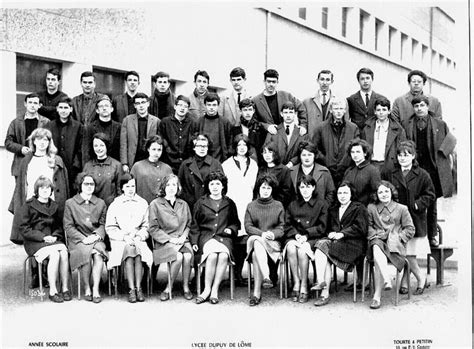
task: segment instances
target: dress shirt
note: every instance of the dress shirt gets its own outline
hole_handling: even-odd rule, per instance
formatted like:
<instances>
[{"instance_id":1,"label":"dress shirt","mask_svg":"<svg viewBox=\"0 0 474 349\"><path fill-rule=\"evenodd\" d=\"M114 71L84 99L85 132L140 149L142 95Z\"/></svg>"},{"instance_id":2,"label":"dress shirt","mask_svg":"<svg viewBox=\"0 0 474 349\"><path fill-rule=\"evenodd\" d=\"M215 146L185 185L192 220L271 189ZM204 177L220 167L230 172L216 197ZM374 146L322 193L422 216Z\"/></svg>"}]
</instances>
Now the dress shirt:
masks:
<instances>
[{"instance_id":1,"label":"dress shirt","mask_svg":"<svg viewBox=\"0 0 474 349\"><path fill-rule=\"evenodd\" d=\"M386 142L388 133L389 124L389 120L387 118L384 122L376 121L375 126L373 152L372 161L384 161L385 155Z\"/></svg>"}]
</instances>

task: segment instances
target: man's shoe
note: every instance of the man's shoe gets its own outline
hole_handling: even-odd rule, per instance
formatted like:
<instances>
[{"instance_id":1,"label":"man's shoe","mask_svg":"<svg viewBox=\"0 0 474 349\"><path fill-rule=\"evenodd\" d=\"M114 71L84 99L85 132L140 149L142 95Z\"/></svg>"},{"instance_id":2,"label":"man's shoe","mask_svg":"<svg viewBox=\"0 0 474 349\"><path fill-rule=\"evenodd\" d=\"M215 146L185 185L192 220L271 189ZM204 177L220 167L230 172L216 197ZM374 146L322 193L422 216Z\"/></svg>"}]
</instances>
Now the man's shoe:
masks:
<instances>
[{"instance_id":1,"label":"man's shoe","mask_svg":"<svg viewBox=\"0 0 474 349\"><path fill-rule=\"evenodd\" d=\"M317 306L323 306L329 303L329 297L320 297L315 301L314 305Z\"/></svg>"},{"instance_id":2,"label":"man's shoe","mask_svg":"<svg viewBox=\"0 0 474 349\"><path fill-rule=\"evenodd\" d=\"M273 288L274 286L273 282L270 279L266 278L263 280L262 287L265 289Z\"/></svg>"}]
</instances>

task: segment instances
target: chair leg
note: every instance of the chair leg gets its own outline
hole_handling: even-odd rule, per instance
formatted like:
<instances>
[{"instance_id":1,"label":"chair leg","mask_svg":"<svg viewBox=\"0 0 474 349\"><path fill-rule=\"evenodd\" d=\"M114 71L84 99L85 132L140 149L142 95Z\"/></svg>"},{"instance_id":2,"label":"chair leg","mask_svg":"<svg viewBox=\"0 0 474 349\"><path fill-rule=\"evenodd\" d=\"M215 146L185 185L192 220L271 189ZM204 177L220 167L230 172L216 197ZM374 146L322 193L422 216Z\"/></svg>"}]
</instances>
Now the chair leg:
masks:
<instances>
[{"instance_id":1,"label":"chair leg","mask_svg":"<svg viewBox=\"0 0 474 349\"><path fill-rule=\"evenodd\" d=\"M25 295L27 295L26 289L27 279L27 273L28 269L27 265L29 261L29 257L27 257L24 262L23 267L23 282L24 280L23 286L23 290Z\"/></svg>"},{"instance_id":2,"label":"chair leg","mask_svg":"<svg viewBox=\"0 0 474 349\"><path fill-rule=\"evenodd\" d=\"M410 281L409 283L411 271L410 265L407 259L405 259L406 267L407 268L408 282L407 286L408 290L408 299L409 301L411 296L411 292Z\"/></svg>"},{"instance_id":3,"label":"chair leg","mask_svg":"<svg viewBox=\"0 0 474 349\"><path fill-rule=\"evenodd\" d=\"M252 269L251 271L252 266L250 262L247 259L247 264L248 268L247 270L248 288L248 297L252 296L251 295L251 281Z\"/></svg>"},{"instance_id":4,"label":"chair leg","mask_svg":"<svg viewBox=\"0 0 474 349\"><path fill-rule=\"evenodd\" d=\"M283 285L285 281L285 278L283 264L284 262L280 259L279 265L280 273L280 279L279 283L280 291L280 299L283 299Z\"/></svg>"},{"instance_id":5,"label":"chair leg","mask_svg":"<svg viewBox=\"0 0 474 349\"><path fill-rule=\"evenodd\" d=\"M167 264L168 284L170 288L169 289L169 295L170 301L172 298L172 286L171 273L171 262L167 262Z\"/></svg>"},{"instance_id":6,"label":"chair leg","mask_svg":"<svg viewBox=\"0 0 474 349\"><path fill-rule=\"evenodd\" d=\"M117 266L113 268L114 282L114 291L115 297L117 300L118 296L118 279L119 279L118 275L119 271L119 267Z\"/></svg>"},{"instance_id":7,"label":"chair leg","mask_svg":"<svg viewBox=\"0 0 474 349\"><path fill-rule=\"evenodd\" d=\"M197 289L197 295L199 296L201 293L201 278L202 266L198 265L197 268L197 275L196 279Z\"/></svg>"},{"instance_id":8,"label":"chair leg","mask_svg":"<svg viewBox=\"0 0 474 349\"><path fill-rule=\"evenodd\" d=\"M43 281L42 274L42 262L38 262L38 266L39 280L39 284L40 298L42 302L44 299Z\"/></svg>"},{"instance_id":9,"label":"chair leg","mask_svg":"<svg viewBox=\"0 0 474 349\"><path fill-rule=\"evenodd\" d=\"M357 302L357 282L358 278L356 265L355 267L354 265L353 274L353 282L354 280L353 287L353 301L354 303ZM365 288L363 283L362 288L362 293L363 293Z\"/></svg>"},{"instance_id":10,"label":"chair leg","mask_svg":"<svg viewBox=\"0 0 474 349\"><path fill-rule=\"evenodd\" d=\"M285 278L284 297L287 298L288 298L288 289L291 285L290 286L291 280L291 273L289 267L289 263L287 259L285 262L284 269L285 267Z\"/></svg>"},{"instance_id":11,"label":"chair leg","mask_svg":"<svg viewBox=\"0 0 474 349\"><path fill-rule=\"evenodd\" d=\"M361 302L364 302L365 298L365 289L364 285L366 284L367 273L368 269L367 271L368 262L367 257L365 257L363 263L363 267L362 282L363 288L362 286L361 297Z\"/></svg>"},{"instance_id":12,"label":"chair leg","mask_svg":"<svg viewBox=\"0 0 474 349\"><path fill-rule=\"evenodd\" d=\"M111 278L112 280L112 270L110 269L107 270L108 278L108 292L109 298L112 294L111 287L112 282Z\"/></svg>"},{"instance_id":13,"label":"chair leg","mask_svg":"<svg viewBox=\"0 0 474 349\"><path fill-rule=\"evenodd\" d=\"M151 294L150 290L151 280L151 272L152 274L151 266L147 266L147 295L149 298Z\"/></svg>"},{"instance_id":14,"label":"chair leg","mask_svg":"<svg viewBox=\"0 0 474 349\"><path fill-rule=\"evenodd\" d=\"M229 263L230 285L230 299L233 300L234 298L234 286L235 288L234 281L235 283L234 276L234 267L232 263Z\"/></svg>"},{"instance_id":15,"label":"chair leg","mask_svg":"<svg viewBox=\"0 0 474 349\"><path fill-rule=\"evenodd\" d=\"M337 294L338 290L338 286L337 273L337 269L335 265L333 265L334 268L333 273L333 277L335 285L335 291ZM330 286L329 284L328 287Z\"/></svg>"},{"instance_id":16,"label":"chair leg","mask_svg":"<svg viewBox=\"0 0 474 349\"><path fill-rule=\"evenodd\" d=\"M397 268L396 271L396 279L395 296L395 304L397 307L399 302L399 298L400 280L400 273ZM408 279L408 283L409 285L409 281Z\"/></svg>"},{"instance_id":17,"label":"chair leg","mask_svg":"<svg viewBox=\"0 0 474 349\"><path fill-rule=\"evenodd\" d=\"M81 272L81 267L80 267L78 268L77 268L78 284L78 300L81 300L81 275L79 274L81 274L80 270Z\"/></svg>"}]
</instances>

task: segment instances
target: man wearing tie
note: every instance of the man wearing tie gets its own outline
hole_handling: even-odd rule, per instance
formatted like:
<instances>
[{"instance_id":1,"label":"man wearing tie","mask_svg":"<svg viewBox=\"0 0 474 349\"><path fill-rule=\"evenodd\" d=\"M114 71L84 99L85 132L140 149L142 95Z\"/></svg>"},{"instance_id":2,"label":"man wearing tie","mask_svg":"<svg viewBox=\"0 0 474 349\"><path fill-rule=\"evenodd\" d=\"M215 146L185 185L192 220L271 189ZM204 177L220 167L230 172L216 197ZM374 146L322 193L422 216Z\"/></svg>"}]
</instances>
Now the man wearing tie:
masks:
<instances>
[{"instance_id":1,"label":"man wearing tie","mask_svg":"<svg viewBox=\"0 0 474 349\"><path fill-rule=\"evenodd\" d=\"M225 118L230 121L232 126L239 126L241 122L240 120L241 114L239 107L240 101L244 99L249 97L245 88L244 85L246 81L246 73L244 69L239 67L235 67L230 73L230 81L232 85L233 89L227 94L221 97L221 109L219 113Z\"/></svg>"},{"instance_id":2,"label":"man wearing tie","mask_svg":"<svg viewBox=\"0 0 474 349\"><path fill-rule=\"evenodd\" d=\"M377 93L372 90L372 85L374 77L374 74L372 70L368 68L361 68L356 75L360 86L360 90L347 98L349 116L350 120L358 126L361 133L363 131L366 121L375 116L374 111L374 104L377 99L386 99L384 96Z\"/></svg>"}]
</instances>

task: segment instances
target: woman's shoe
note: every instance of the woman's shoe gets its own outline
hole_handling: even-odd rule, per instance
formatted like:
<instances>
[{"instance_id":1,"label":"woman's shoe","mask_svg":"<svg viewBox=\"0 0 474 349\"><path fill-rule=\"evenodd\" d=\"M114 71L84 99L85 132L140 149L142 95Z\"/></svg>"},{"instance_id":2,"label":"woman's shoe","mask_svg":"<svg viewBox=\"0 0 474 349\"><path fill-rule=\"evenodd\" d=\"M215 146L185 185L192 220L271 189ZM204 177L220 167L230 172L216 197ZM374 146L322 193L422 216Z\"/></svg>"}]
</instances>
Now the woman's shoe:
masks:
<instances>
[{"instance_id":1,"label":"woman's shoe","mask_svg":"<svg viewBox=\"0 0 474 349\"><path fill-rule=\"evenodd\" d=\"M400 288L399 293L405 295L403 294L408 294L408 288L403 286L401 287Z\"/></svg>"},{"instance_id":2,"label":"woman's shoe","mask_svg":"<svg viewBox=\"0 0 474 349\"><path fill-rule=\"evenodd\" d=\"M169 300L170 296L169 297L169 292L167 292L163 291L160 295L160 299L161 301L165 301Z\"/></svg>"},{"instance_id":3,"label":"woman's shoe","mask_svg":"<svg viewBox=\"0 0 474 349\"><path fill-rule=\"evenodd\" d=\"M329 297L320 297L315 301L314 305L317 306L323 306L329 303Z\"/></svg>"},{"instance_id":4,"label":"woman's shoe","mask_svg":"<svg viewBox=\"0 0 474 349\"><path fill-rule=\"evenodd\" d=\"M101 302L102 301L102 297L100 296L97 296L93 297L92 301L97 304Z\"/></svg>"},{"instance_id":5,"label":"woman's shoe","mask_svg":"<svg viewBox=\"0 0 474 349\"><path fill-rule=\"evenodd\" d=\"M261 297L251 296L250 298L249 305L251 306L255 306L259 304L260 304L261 300Z\"/></svg>"},{"instance_id":6,"label":"woman's shoe","mask_svg":"<svg viewBox=\"0 0 474 349\"><path fill-rule=\"evenodd\" d=\"M373 299L371 304L370 307L372 309L379 309L381 305L381 302L378 300Z\"/></svg>"},{"instance_id":7,"label":"woman's shoe","mask_svg":"<svg viewBox=\"0 0 474 349\"><path fill-rule=\"evenodd\" d=\"M141 288L137 288L136 293L136 297L138 302L143 302L145 301L145 297L143 292Z\"/></svg>"},{"instance_id":8,"label":"woman's shoe","mask_svg":"<svg viewBox=\"0 0 474 349\"><path fill-rule=\"evenodd\" d=\"M130 289L129 292L128 298L128 302L132 303L136 303L137 302L137 298L135 289Z\"/></svg>"},{"instance_id":9,"label":"woman's shoe","mask_svg":"<svg viewBox=\"0 0 474 349\"><path fill-rule=\"evenodd\" d=\"M300 303L304 303L308 302L308 294L306 293L300 293L299 295L298 302Z\"/></svg>"},{"instance_id":10,"label":"woman's shoe","mask_svg":"<svg viewBox=\"0 0 474 349\"><path fill-rule=\"evenodd\" d=\"M192 292L188 291L186 292L184 292L184 298L187 300L191 300L193 299L193 295Z\"/></svg>"},{"instance_id":11,"label":"woman's shoe","mask_svg":"<svg viewBox=\"0 0 474 349\"><path fill-rule=\"evenodd\" d=\"M84 295L84 299L87 301L92 301L93 299L92 295L91 294L87 295L88 294Z\"/></svg>"},{"instance_id":12,"label":"woman's shoe","mask_svg":"<svg viewBox=\"0 0 474 349\"><path fill-rule=\"evenodd\" d=\"M298 302L299 292L300 291L293 290L292 293L292 301L294 302Z\"/></svg>"},{"instance_id":13,"label":"woman's shoe","mask_svg":"<svg viewBox=\"0 0 474 349\"><path fill-rule=\"evenodd\" d=\"M49 295L49 298L52 302L57 303L63 303L64 299L63 301L63 298L57 293L53 295Z\"/></svg>"},{"instance_id":14,"label":"woman's shoe","mask_svg":"<svg viewBox=\"0 0 474 349\"><path fill-rule=\"evenodd\" d=\"M69 290L62 292L62 297L64 301L71 301L72 299L72 295L70 291Z\"/></svg>"},{"instance_id":15,"label":"woman's shoe","mask_svg":"<svg viewBox=\"0 0 474 349\"><path fill-rule=\"evenodd\" d=\"M210 303L213 304L214 304L214 305L219 303L219 299L216 297L211 297L210 299Z\"/></svg>"},{"instance_id":16,"label":"woman's shoe","mask_svg":"<svg viewBox=\"0 0 474 349\"><path fill-rule=\"evenodd\" d=\"M424 288L419 287L418 286L416 290L415 290L413 294L416 295L421 295L423 294L425 289L428 287L429 287L429 285L426 279L423 287Z\"/></svg>"},{"instance_id":17,"label":"woman's shoe","mask_svg":"<svg viewBox=\"0 0 474 349\"><path fill-rule=\"evenodd\" d=\"M262 287L265 289L273 288L274 287L273 283L270 279L266 278L263 280Z\"/></svg>"},{"instance_id":18,"label":"woman's shoe","mask_svg":"<svg viewBox=\"0 0 474 349\"><path fill-rule=\"evenodd\" d=\"M197 304L201 304L207 301L207 298L204 298L200 296L199 296L195 299L195 303Z\"/></svg>"}]
</instances>

